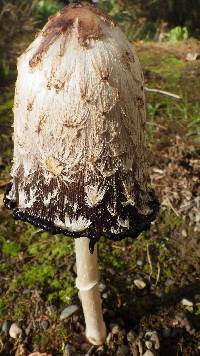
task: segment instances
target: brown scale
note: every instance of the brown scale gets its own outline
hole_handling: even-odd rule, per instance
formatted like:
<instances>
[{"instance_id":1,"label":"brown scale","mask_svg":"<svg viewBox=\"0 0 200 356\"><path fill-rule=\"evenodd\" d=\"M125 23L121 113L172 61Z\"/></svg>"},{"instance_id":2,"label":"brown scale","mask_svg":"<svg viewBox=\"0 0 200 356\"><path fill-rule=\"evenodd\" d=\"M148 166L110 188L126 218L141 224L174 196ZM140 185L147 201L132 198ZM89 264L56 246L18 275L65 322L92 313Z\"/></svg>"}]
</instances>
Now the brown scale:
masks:
<instances>
[{"instance_id":1,"label":"brown scale","mask_svg":"<svg viewBox=\"0 0 200 356\"><path fill-rule=\"evenodd\" d=\"M126 69L130 71L131 69L131 63L132 65L135 61L134 55L131 53L127 51L126 51L122 53L120 58L120 62L123 64Z\"/></svg>"},{"instance_id":2,"label":"brown scale","mask_svg":"<svg viewBox=\"0 0 200 356\"><path fill-rule=\"evenodd\" d=\"M48 49L63 32L67 37L75 22L78 18L78 41L81 46L87 46L87 40L93 39L97 39L102 38L103 34L98 23L96 15L99 15L101 19L109 25L114 25L113 19L96 8L92 5L88 4L84 5L79 5L73 4L66 7L54 16L49 18L49 20L47 24L42 31L43 38L41 43L38 49L31 59L29 63L31 67L35 67L41 60L44 54ZM63 53L63 51L60 52Z\"/></svg>"},{"instance_id":3,"label":"brown scale","mask_svg":"<svg viewBox=\"0 0 200 356\"><path fill-rule=\"evenodd\" d=\"M29 111L29 112L33 110L33 101L31 101L27 103L27 111Z\"/></svg>"}]
</instances>

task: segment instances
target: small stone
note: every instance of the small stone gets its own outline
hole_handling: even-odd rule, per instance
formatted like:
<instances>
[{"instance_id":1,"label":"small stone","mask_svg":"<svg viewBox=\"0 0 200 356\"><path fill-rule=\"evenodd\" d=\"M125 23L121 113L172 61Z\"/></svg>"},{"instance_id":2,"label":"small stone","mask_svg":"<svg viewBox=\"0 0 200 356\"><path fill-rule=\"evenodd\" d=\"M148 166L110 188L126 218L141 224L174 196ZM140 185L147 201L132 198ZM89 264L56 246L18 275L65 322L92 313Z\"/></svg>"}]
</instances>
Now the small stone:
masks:
<instances>
[{"instance_id":1,"label":"small stone","mask_svg":"<svg viewBox=\"0 0 200 356\"><path fill-rule=\"evenodd\" d=\"M11 325L11 321L7 320L5 320L2 325L2 332L7 334L9 331Z\"/></svg>"},{"instance_id":2,"label":"small stone","mask_svg":"<svg viewBox=\"0 0 200 356\"><path fill-rule=\"evenodd\" d=\"M187 310L192 312L193 310L193 302L192 302L185 298L184 297L181 301L181 303Z\"/></svg>"},{"instance_id":3,"label":"small stone","mask_svg":"<svg viewBox=\"0 0 200 356\"><path fill-rule=\"evenodd\" d=\"M137 260L137 265L140 267L144 266L143 265L143 261L141 260Z\"/></svg>"},{"instance_id":4,"label":"small stone","mask_svg":"<svg viewBox=\"0 0 200 356\"><path fill-rule=\"evenodd\" d=\"M187 237L187 233L185 229L182 230L182 235L183 237Z\"/></svg>"},{"instance_id":5,"label":"small stone","mask_svg":"<svg viewBox=\"0 0 200 356\"><path fill-rule=\"evenodd\" d=\"M41 324L40 324L42 329L44 330L48 329L49 325L49 321L47 320L42 320Z\"/></svg>"},{"instance_id":6,"label":"small stone","mask_svg":"<svg viewBox=\"0 0 200 356\"><path fill-rule=\"evenodd\" d=\"M195 61L200 59L200 53L193 53L189 52L188 54L187 52L186 59L188 61Z\"/></svg>"},{"instance_id":7,"label":"small stone","mask_svg":"<svg viewBox=\"0 0 200 356\"><path fill-rule=\"evenodd\" d=\"M60 316L60 320L63 320L68 318L80 309L78 307L77 305L72 305L67 307L62 311L62 312Z\"/></svg>"},{"instance_id":8,"label":"small stone","mask_svg":"<svg viewBox=\"0 0 200 356\"><path fill-rule=\"evenodd\" d=\"M146 287L146 283L142 280L138 279L135 279L134 282L135 286L139 289L141 290L145 288Z\"/></svg>"},{"instance_id":9,"label":"small stone","mask_svg":"<svg viewBox=\"0 0 200 356\"><path fill-rule=\"evenodd\" d=\"M14 338L15 339L16 339L22 336L22 329L15 323L13 323L10 328L9 333L10 337Z\"/></svg>"},{"instance_id":10,"label":"small stone","mask_svg":"<svg viewBox=\"0 0 200 356\"><path fill-rule=\"evenodd\" d=\"M154 346L155 350L159 350L160 346L160 342L158 337L157 332L153 332L151 336L151 341L155 342L154 343Z\"/></svg>"},{"instance_id":11,"label":"small stone","mask_svg":"<svg viewBox=\"0 0 200 356\"><path fill-rule=\"evenodd\" d=\"M66 344L64 347L63 356L75 356L75 352L76 352L75 348L71 345L70 344Z\"/></svg>"},{"instance_id":12,"label":"small stone","mask_svg":"<svg viewBox=\"0 0 200 356\"><path fill-rule=\"evenodd\" d=\"M136 335L131 329L127 334L127 341L130 343L134 343L136 339Z\"/></svg>"},{"instance_id":13,"label":"small stone","mask_svg":"<svg viewBox=\"0 0 200 356\"><path fill-rule=\"evenodd\" d=\"M103 293L106 289L106 285L103 283L99 283L99 289L100 293Z\"/></svg>"},{"instance_id":14,"label":"small stone","mask_svg":"<svg viewBox=\"0 0 200 356\"><path fill-rule=\"evenodd\" d=\"M148 331L147 333L146 331L145 338L146 340L151 342L152 343L152 347L156 350L158 350L160 347L160 342L156 331Z\"/></svg>"},{"instance_id":15,"label":"small stone","mask_svg":"<svg viewBox=\"0 0 200 356\"><path fill-rule=\"evenodd\" d=\"M193 302L192 302L185 298L184 297L181 301L182 305L187 306L193 306Z\"/></svg>"},{"instance_id":16,"label":"small stone","mask_svg":"<svg viewBox=\"0 0 200 356\"><path fill-rule=\"evenodd\" d=\"M193 310L193 306L185 306L185 309L188 311L192 313L194 309Z\"/></svg>"},{"instance_id":17,"label":"small stone","mask_svg":"<svg viewBox=\"0 0 200 356\"><path fill-rule=\"evenodd\" d=\"M108 293L103 293L102 296L103 299L107 299L108 297Z\"/></svg>"},{"instance_id":18,"label":"small stone","mask_svg":"<svg viewBox=\"0 0 200 356\"><path fill-rule=\"evenodd\" d=\"M166 327L166 328L163 329L162 332L163 337L166 338L170 337L171 331L171 329Z\"/></svg>"},{"instance_id":19,"label":"small stone","mask_svg":"<svg viewBox=\"0 0 200 356\"><path fill-rule=\"evenodd\" d=\"M118 347L116 355L119 356L125 356L129 354L129 350L128 346L124 345L122 345Z\"/></svg>"},{"instance_id":20,"label":"small stone","mask_svg":"<svg viewBox=\"0 0 200 356\"><path fill-rule=\"evenodd\" d=\"M153 344L152 341L147 340L145 343L145 344L147 348L147 349L151 350L153 348Z\"/></svg>"},{"instance_id":21,"label":"small stone","mask_svg":"<svg viewBox=\"0 0 200 356\"><path fill-rule=\"evenodd\" d=\"M154 356L154 353L152 351L148 350L142 355L145 356Z\"/></svg>"}]
</instances>

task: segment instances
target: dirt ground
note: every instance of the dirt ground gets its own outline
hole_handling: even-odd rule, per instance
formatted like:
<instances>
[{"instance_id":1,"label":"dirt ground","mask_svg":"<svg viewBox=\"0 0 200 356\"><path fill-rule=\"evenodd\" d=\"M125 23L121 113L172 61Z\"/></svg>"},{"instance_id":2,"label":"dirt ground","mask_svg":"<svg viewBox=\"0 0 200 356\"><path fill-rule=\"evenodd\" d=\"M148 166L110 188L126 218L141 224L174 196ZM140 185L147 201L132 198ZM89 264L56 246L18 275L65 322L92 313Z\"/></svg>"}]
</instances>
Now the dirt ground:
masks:
<instances>
[{"instance_id":1,"label":"dirt ground","mask_svg":"<svg viewBox=\"0 0 200 356\"><path fill-rule=\"evenodd\" d=\"M156 191L161 203L160 213L151 230L140 235L139 239L132 241L130 237L118 243L102 240L98 243L101 287L104 316L108 331L107 343L100 348L91 346L85 338L83 316L75 285L76 270L72 239L61 235L52 235L37 229L28 224L13 220L10 212L3 207L3 192L10 178L9 174L12 157L12 111L14 88L14 82L5 84L1 89L0 108L0 274L0 355L26 356L34 352L55 356L64 355L131 355L192 356L200 354L200 191L199 183L200 173L200 58L200 43L194 39L186 42L172 45L166 44L137 42L135 45L143 68L147 87L167 91L179 95L179 99L157 93L147 92L147 140L152 184ZM16 339L9 337L9 328L12 323L16 323L21 329L21 336ZM70 316L60 321L61 312L71 305L77 305L77 311Z\"/></svg>"}]
</instances>

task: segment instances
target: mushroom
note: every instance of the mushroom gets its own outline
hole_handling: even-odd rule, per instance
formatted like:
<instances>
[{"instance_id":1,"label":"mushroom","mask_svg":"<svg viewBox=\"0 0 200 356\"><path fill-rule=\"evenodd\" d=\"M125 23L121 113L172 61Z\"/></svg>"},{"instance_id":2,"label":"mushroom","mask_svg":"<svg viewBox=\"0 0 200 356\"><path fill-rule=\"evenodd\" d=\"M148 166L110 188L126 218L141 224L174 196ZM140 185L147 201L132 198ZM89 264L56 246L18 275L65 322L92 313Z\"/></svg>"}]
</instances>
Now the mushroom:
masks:
<instances>
[{"instance_id":1,"label":"mushroom","mask_svg":"<svg viewBox=\"0 0 200 356\"><path fill-rule=\"evenodd\" d=\"M92 5L88 4L81 5L73 4L66 7L51 18L36 38L18 60L18 75L16 86L14 108L14 157L11 175L12 181L5 194L4 202L7 207L12 209L14 218L29 222L38 227L54 233L62 233L76 238L75 242L77 269L77 285L79 289L86 323L86 335L91 343L98 345L105 341L106 330L102 315L100 294L98 288L97 263L97 252L96 243L101 236L113 240L119 240L127 236L135 238L144 230L148 229L155 218L159 205L154 193L149 187L146 150L144 145L145 107L144 82L143 75L136 52L113 19Z\"/></svg>"}]
</instances>

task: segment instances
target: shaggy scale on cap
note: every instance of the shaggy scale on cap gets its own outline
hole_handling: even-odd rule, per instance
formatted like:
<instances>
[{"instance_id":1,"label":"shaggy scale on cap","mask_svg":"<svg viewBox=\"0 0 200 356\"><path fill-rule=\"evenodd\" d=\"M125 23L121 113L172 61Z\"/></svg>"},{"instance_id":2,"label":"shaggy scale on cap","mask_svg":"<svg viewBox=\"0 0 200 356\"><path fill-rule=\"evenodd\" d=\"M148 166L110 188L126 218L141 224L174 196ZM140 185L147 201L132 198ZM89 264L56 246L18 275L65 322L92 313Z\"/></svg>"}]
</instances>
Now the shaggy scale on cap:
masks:
<instances>
[{"instance_id":1,"label":"shaggy scale on cap","mask_svg":"<svg viewBox=\"0 0 200 356\"><path fill-rule=\"evenodd\" d=\"M19 57L14 109L14 158L12 170L12 181L5 194L4 204L13 210L14 217L31 223L46 230L75 237L86 236L90 238L91 248L100 235L115 240L128 236L137 237L141 231L148 229L158 210L158 203L152 191L148 187L149 180L146 161L146 153L144 145L145 103L143 76L139 61L134 49L120 29L113 20L92 5L72 5L66 7L50 20L26 51Z\"/></svg>"}]
</instances>

